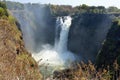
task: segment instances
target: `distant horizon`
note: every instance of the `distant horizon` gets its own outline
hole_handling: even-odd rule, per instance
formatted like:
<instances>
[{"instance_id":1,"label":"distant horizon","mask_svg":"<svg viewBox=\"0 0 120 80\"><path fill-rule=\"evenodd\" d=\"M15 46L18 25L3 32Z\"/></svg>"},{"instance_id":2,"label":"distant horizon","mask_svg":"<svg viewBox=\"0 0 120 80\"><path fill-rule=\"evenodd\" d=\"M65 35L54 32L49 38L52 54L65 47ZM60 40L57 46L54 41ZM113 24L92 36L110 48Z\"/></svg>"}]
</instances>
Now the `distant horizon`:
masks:
<instances>
[{"instance_id":1,"label":"distant horizon","mask_svg":"<svg viewBox=\"0 0 120 80\"><path fill-rule=\"evenodd\" d=\"M22 0L7 0L5 1L10 1L24 3L34 3L47 4L60 5L70 5L74 7L77 6L84 4L88 5L89 6L103 6L107 8L111 6L112 6L116 7L120 9L120 0L98 0L100 1L94 0L89 1L87 0L73 0L69 1L59 0L26 0L28 1Z\"/></svg>"}]
</instances>

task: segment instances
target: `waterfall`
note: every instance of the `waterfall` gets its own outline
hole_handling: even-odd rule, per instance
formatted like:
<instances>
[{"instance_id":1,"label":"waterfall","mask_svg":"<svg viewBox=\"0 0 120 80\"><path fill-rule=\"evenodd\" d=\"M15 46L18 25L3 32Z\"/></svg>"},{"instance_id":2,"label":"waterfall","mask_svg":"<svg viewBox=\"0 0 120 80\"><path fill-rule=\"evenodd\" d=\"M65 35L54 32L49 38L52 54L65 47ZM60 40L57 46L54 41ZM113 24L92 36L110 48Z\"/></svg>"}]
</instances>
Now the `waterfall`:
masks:
<instances>
[{"instance_id":1,"label":"waterfall","mask_svg":"<svg viewBox=\"0 0 120 80\"><path fill-rule=\"evenodd\" d=\"M63 18L64 22L62 20L61 22L62 18L60 18L61 25L61 29L62 27L60 34L60 39L58 43L58 49L57 47L58 51L58 52L62 53L66 51L67 51L67 45L68 37L69 29L71 25L71 19L72 21L71 17L67 16ZM62 24L62 22L63 22L63 23Z\"/></svg>"},{"instance_id":2,"label":"waterfall","mask_svg":"<svg viewBox=\"0 0 120 80\"><path fill-rule=\"evenodd\" d=\"M51 65L54 66L68 66L71 62L75 61L76 58L74 54L67 50L67 45L68 37L69 29L71 25L72 18L70 16L67 16L63 17L58 17L56 21L56 30L55 43L54 47L52 47L49 45L44 45L44 49L38 53L33 53L33 57L34 57L36 61L42 60L41 61L39 64L39 65L44 64L49 64L51 67ZM60 30L60 34L59 32Z\"/></svg>"},{"instance_id":3,"label":"waterfall","mask_svg":"<svg viewBox=\"0 0 120 80\"><path fill-rule=\"evenodd\" d=\"M55 36L55 41L54 46L55 50L57 50L59 39L59 35L61 28L61 27L63 23L63 21L61 17L57 17L56 23Z\"/></svg>"},{"instance_id":4,"label":"waterfall","mask_svg":"<svg viewBox=\"0 0 120 80\"><path fill-rule=\"evenodd\" d=\"M67 47L68 39L68 35L72 20L73 19L69 16L59 17L56 18L56 24L55 37L53 40L53 36L50 35L49 35L51 31L54 36L54 27L53 27L54 25L50 26L52 25L49 26L48 20L48 17L46 17L48 10L45 9L40 6L41 7L36 8L36 6L33 6L31 7L27 5L25 5L24 11L20 11L19 13L13 12L13 15L17 18L20 23L21 26L20 27L22 31L23 35L23 40L24 38L25 45L28 51L32 53L33 58L38 62L39 62L39 65L43 65L41 64L47 65L49 64L51 66L63 66L61 67L67 66L72 62L76 60L76 56L72 52L68 51ZM50 45L52 43L48 44L49 42L49 41L55 41L54 44L54 46ZM31 12L31 8L33 7L33 9ZM51 27L52 30L49 31L50 28ZM52 36L52 39L48 39L49 38L51 38ZM35 12L40 12L38 13ZM40 13L41 13L42 14L38 14ZM49 15L51 16L50 13ZM50 40L48 41L46 40Z\"/></svg>"}]
</instances>

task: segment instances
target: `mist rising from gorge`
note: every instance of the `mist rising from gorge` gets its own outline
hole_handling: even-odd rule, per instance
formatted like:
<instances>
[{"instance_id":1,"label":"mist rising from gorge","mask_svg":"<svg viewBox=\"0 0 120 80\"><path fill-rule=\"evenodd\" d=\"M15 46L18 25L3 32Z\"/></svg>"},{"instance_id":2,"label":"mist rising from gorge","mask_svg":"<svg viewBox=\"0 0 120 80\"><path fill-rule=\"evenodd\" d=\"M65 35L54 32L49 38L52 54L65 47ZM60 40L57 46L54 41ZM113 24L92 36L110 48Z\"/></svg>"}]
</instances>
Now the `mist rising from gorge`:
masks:
<instances>
[{"instance_id":1,"label":"mist rising from gorge","mask_svg":"<svg viewBox=\"0 0 120 80\"><path fill-rule=\"evenodd\" d=\"M23 40L24 38L26 48L31 52L38 52L42 49L42 45L44 44L48 44L49 43L53 44L54 38L53 36L55 35L51 33L55 32L54 31L54 23L56 22L53 22L52 16L50 12L48 7L44 5L38 5L40 4L35 5L27 4L25 5L24 6L24 10L19 10L13 11L13 14L17 19L20 24L21 29L23 34Z\"/></svg>"}]
</instances>

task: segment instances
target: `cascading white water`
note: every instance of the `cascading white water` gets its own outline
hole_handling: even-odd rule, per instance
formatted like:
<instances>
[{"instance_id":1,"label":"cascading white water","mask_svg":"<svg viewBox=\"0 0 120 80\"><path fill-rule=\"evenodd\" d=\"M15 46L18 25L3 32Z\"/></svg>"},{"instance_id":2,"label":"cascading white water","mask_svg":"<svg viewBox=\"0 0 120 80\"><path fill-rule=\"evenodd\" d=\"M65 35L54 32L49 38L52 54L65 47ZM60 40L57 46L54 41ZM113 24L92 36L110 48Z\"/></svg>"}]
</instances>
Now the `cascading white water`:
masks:
<instances>
[{"instance_id":1,"label":"cascading white water","mask_svg":"<svg viewBox=\"0 0 120 80\"><path fill-rule=\"evenodd\" d=\"M66 52L67 50L68 33L69 33L69 29L71 25L71 21L72 20L71 17L68 16L67 17L64 17L64 19L61 18L60 16L60 21L61 23L60 24L61 24L61 27L62 28L60 33L60 40L59 39L58 48L57 49L58 49L58 52L61 52L62 53L62 52ZM63 20L65 21L63 22ZM57 47L57 46L56 47Z\"/></svg>"},{"instance_id":2,"label":"cascading white water","mask_svg":"<svg viewBox=\"0 0 120 80\"><path fill-rule=\"evenodd\" d=\"M46 65L49 64L51 66L56 66L56 67L58 66L62 68L66 66L72 62L76 59L74 54L67 50L67 45L68 37L69 29L71 25L72 18L69 16L64 16L66 17L61 18L63 17L58 17L56 21L56 26L57 24L56 29L56 34L55 41L55 45L56 46L52 47L49 45L45 46L47 45L44 45L44 49L38 53L33 53L33 57L35 58L36 61L42 60L41 61L39 64L39 65L46 64ZM59 35L58 30L58 29L62 30L60 32L59 40L58 37L58 33Z\"/></svg>"},{"instance_id":3,"label":"cascading white water","mask_svg":"<svg viewBox=\"0 0 120 80\"><path fill-rule=\"evenodd\" d=\"M56 51L58 47L59 37L59 32L63 23L63 19L60 17L58 17L56 21L56 27L55 36L55 40L54 47Z\"/></svg>"}]
</instances>

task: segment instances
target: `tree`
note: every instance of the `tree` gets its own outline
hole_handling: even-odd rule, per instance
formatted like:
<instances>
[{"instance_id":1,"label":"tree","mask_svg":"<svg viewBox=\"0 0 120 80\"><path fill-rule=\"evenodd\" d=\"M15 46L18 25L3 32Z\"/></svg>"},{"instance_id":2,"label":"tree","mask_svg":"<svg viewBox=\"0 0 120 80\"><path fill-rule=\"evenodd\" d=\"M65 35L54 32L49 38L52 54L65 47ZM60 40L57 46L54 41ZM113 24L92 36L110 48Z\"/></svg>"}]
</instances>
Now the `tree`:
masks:
<instances>
[{"instance_id":1,"label":"tree","mask_svg":"<svg viewBox=\"0 0 120 80\"><path fill-rule=\"evenodd\" d=\"M110 12L118 12L120 10L116 7L112 6L107 9L109 13Z\"/></svg>"},{"instance_id":2,"label":"tree","mask_svg":"<svg viewBox=\"0 0 120 80\"><path fill-rule=\"evenodd\" d=\"M87 10L89 6L85 4L82 4L81 7L81 9L83 9Z\"/></svg>"},{"instance_id":3,"label":"tree","mask_svg":"<svg viewBox=\"0 0 120 80\"><path fill-rule=\"evenodd\" d=\"M6 2L0 2L0 7L5 8L3 9L7 9L7 7L5 3Z\"/></svg>"},{"instance_id":4,"label":"tree","mask_svg":"<svg viewBox=\"0 0 120 80\"><path fill-rule=\"evenodd\" d=\"M106 13L106 10L104 6L98 6L97 8L99 9L99 13Z\"/></svg>"}]
</instances>

